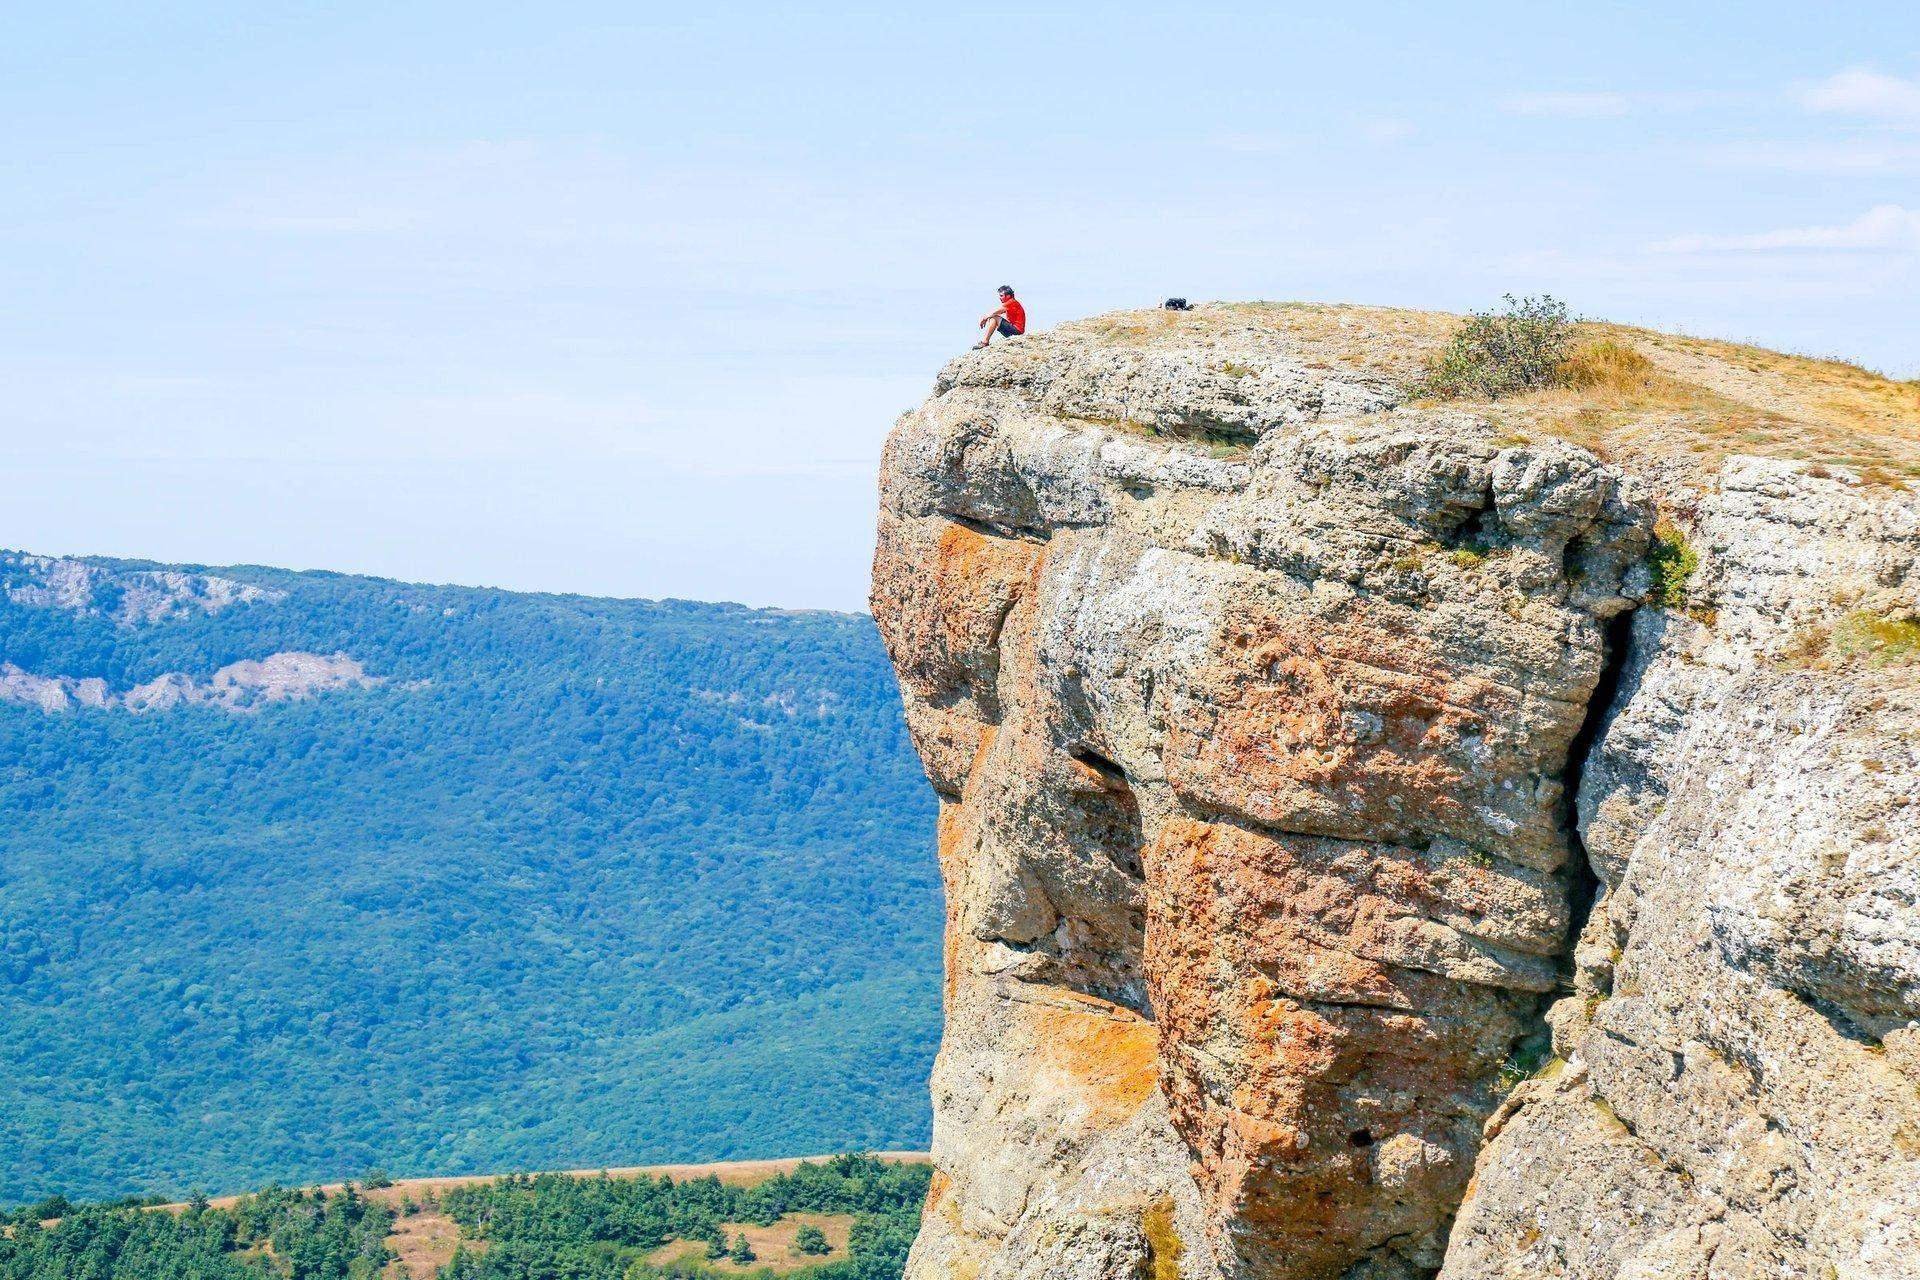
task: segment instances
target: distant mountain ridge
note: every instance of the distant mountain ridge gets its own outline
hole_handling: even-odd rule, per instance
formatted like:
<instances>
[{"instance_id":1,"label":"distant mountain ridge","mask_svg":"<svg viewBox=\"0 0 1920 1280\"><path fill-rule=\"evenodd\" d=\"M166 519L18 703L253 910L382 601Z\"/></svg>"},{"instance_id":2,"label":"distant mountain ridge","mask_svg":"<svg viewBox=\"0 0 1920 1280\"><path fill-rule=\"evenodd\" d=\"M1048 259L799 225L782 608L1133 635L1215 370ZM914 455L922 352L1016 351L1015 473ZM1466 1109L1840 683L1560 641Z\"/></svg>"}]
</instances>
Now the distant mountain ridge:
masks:
<instances>
[{"instance_id":1,"label":"distant mountain ridge","mask_svg":"<svg viewBox=\"0 0 1920 1280\"><path fill-rule=\"evenodd\" d=\"M378 1165L397 1173L759 1156L797 1149L919 1147L926 1139L925 1079L938 1031L938 883L922 849L933 806L905 740L891 673L866 616L526 594L249 567L224 569L0 552L0 942L0 1201L241 1187Z\"/></svg>"},{"instance_id":2,"label":"distant mountain ridge","mask_svg":"<svg viewBox=\"0 0 1920 1280\"><path fill-rule=\"evenodd\" d=\"M132 687L117 690L99 675L32 672L0 660L0 701L23 703L53 714L81 707L122 709L138 714L205 704L233 711L248 711L273 702L302 699L338 689L370 687L383 682L346 653L321 654L298 651L281 651L227 663L202 680L182 671L169 671ZM108 618L121 628L131 629L242 605L278 604L288 593L198 571L121 568L115 563L0 551L0 585L10 606L64 611L77 617Z\"/></svg>"},{"instance_id":3,"label":"distant mountain ridge","mask_svg":"<svg viewBox=\"0 0 1920 1280\"><path fill-rule=\"evenodd\" d=\"M12 603L61 609L72 613L110 616L123 625L158 622L180 613L215 613L232 605L285 600L287 593L192 568L158 567L100 558L47 556L15 551L0 551L0 574L4 579L6 596Z\"/></svg>"}]
</instances>

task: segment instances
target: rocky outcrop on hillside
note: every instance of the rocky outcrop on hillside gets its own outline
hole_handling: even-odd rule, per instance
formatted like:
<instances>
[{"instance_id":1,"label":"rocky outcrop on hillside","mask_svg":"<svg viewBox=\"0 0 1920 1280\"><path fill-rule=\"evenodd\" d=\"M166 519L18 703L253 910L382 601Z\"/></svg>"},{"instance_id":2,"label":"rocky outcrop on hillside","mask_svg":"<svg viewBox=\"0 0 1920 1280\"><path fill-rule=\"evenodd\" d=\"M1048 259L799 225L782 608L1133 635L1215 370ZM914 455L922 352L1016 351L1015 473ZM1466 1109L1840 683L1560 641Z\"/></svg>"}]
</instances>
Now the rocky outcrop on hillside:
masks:
<instances>
[{"instance_id":1,"label":"rocky outcrop on hillside","mask_svg":"<svg viewBox=\"0 0 1920 1280\"><path fill-rule=\"evenodd\" d=\"M1411 405L1401 388L1450 327L1446 318L1348 309L1215 307L1090 321L955 360L885 454L873 605L898 670L911 731L942 804L938 848L948 896L946 1034L934 1077L936 1179L909 1273L915 1277L1387 1277L1914 1275L1920 1203L1920 876L1911 829L1920 688L1900 659L1914 647L1920 503L1849 468L1730 455L1712 448L1722 389L1609 407L1628 449L1594 438L1588 405ZM1768 406L1754 435L1793 426Z\"/></svg>"},{"instance_id":2,"label":"rocky outcrop on hillside","mask_svg":"<svg viewBox=\"0 0 1920 1280\"><path fill-rule=\"evenodd\" d=\"M325 655L299 651L281 651L257 660L244 660L225 665L203 681L183 672L169 672L122 690L113 690L104 678L35 674L9 662L0 662L0 701L20 703L52 714L82 708L124 710L136 714L168 711L187 706L208 706L232 712L252 711L271 703L303 700L325 693L380 685L383 679L369 675L359 661L344 653Z\"/></svg>"},{"instance_id":3,"label":"rocky outcrop on hillside","mask_svg":"<svg viewBox=\"0 0 1920 1280\"><path fill-rule=\"evenodd\" d=\"M107 617L124 626L150 625L181 616L216 613L235 605L278 602L286 597L284 592L216 575L172 569L131 569L70 558L0 551L0 589L13 604Z\"/></svg>"},{"instance_id":4,"label":"rocky outcrop on hillside","mask_svg":"<svg viewBox=\"0 0 1920 1280\"><path fill-rule=\"evenodd\" d=\"M225 664L203 678L185 671L171 671L117 688L102 676L27 670L13 661L0 660L0 701L35 707L50 714L83 709L110 709L142 714L200 705L240 713L275 703L301 700L336 691L377 686L383 679L368 674L360 661L343 652L326 654L290 649ZM116 628L138 628L220 613L236 606L278 604L286 599L286 592L214 574L171 568L132 568L120 563L0 551L0 591L8 604L30 610L52 610L109 621Z\"/></svg>"}]
</instances>

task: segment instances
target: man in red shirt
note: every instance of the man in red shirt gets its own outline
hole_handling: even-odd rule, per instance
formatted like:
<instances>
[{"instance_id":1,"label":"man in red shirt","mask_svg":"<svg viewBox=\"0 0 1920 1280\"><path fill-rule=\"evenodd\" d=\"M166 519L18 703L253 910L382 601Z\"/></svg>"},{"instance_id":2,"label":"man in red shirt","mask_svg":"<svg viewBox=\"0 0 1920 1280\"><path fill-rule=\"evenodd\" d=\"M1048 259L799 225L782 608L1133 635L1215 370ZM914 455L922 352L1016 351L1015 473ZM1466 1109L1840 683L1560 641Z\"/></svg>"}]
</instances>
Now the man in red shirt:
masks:
<instances>
[{"instance_id":1,"label":"man in red shirt","mask_svg":"<svg viewBox=\"0 0 1920 1280\"><path fill-rule=\"evenodd\" d=\"M987 347L994 336L1012 337L1024 334L1027 322L1024 306L1017 300L1011 287L1003 285L998 288L999 306L982 318L979 326L987 332L982 340L974 346L976 350Z\"/></svg>"}]
</instances>

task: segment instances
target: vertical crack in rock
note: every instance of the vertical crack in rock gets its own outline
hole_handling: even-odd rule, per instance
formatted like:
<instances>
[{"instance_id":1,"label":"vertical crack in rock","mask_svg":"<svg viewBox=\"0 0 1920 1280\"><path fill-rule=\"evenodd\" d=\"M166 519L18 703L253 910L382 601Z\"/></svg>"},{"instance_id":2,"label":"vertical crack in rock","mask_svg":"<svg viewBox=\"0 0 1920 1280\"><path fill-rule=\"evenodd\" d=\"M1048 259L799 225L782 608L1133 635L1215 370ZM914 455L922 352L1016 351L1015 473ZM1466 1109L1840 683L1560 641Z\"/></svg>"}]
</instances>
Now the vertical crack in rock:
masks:
<instances>
[{"instance_id":1,"label":"vertical crack in rock","mask_svg":"<svg viewBox=\"0 0 1920 1280\"><path fill-rule=\"evenodd\" d=\"M1636 611L1627 608L1608 621L1603 638L1604 665L1588 703L1585 719L1569 748L1563 775L1563 817L1571 852L1568 869L1570 924L1565 955L1570 982L1575 949L1586 929L1602 884L1590 861L1577 810L1590 759L1605 728L1616 713L1625 672L1630 661Z\"/></svg>"},{"instance_id":2,"label":"vertical crack in rock","mask_svg":"<svg viewBox=\"0 0 1920 1280\"><path fill-rule=\"evenodd\" d=\"M934 1075L936 1188L909 1267L912 1277L1124 1277L1171 1268L1186 1277L1411 1279L1436 1271L1511 1049L1539 1027L1541 1000L1561 985L1570 935L1569 879L1585 874L1567 806L1610 676L1606 622L1631 606L1651 519L1617 471L1571 445L1510 445L1460 415L1400 412L1319 425L1332 383L1265 350L1162 357L1063 340L955 362L926 406L902 419L887 445L872 607L898 671L911 734L943 801L939 846L948 899L946 1034ZM1260 439L1241 456L1164 437L1222 421ZM1110 424L1109 402L1158 427L1158 440Z\"/></svg>"},{"instance_id":3,"label":"vertical crack in rock","mask_svg":"<svg viewBox=\"0 0 1920 1280\"><path fill-rule=\"evenodd\" d=\"M1633 615L1630 652L1612 642L1619 687L1596 707L1598 732L1575 757L1581 842L1601 885L1578 946L1575 994L1550 1009L1556 1061L1511 1097L1494 1124L1448 1246L1443 1280L1551 1273L1579 1280L1640 1276L1842 1276L1897 1280L1920 1278L1920 853L1910 816L1920 794L1920 668L1905 660L1861 661L1828 638L1913 617L1920 580L1920 515L1911 494L1783 460L1730 459L1697 494L1685 543L1701 560L1684 600Z\"/></svg>"}]
</instances>

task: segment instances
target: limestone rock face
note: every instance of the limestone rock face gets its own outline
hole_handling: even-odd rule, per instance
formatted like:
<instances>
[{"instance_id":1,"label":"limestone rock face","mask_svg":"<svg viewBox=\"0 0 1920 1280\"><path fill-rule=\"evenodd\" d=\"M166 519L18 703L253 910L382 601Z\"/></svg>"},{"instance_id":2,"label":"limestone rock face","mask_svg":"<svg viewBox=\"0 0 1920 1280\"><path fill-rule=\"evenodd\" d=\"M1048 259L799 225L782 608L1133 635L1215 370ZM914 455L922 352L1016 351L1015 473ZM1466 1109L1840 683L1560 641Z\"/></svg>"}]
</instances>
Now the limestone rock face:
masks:
<instances>
[{"instance_id":1,"label":"limestone rock face","mask_svg":"<svg viewBox=\"0 0 1920 1280\"><path fill-rule=\"evenodd\" d=\"M1069 334L955 361L926 405L900 422L887 453L873 604L901 676L910 727L944 803L940 846L950 905L946 1037L935 1076L938 1185L914 1259L915 1276L1339 1275L1431 1274L1470 1174L1503 1062L1534 1029L1568 943L1574 883L1563 770L1605 662L1607 623L1646 591L1652 510L1631 479L1571 445L1499 444L1483 422L1448 412L1395 412L1385 384L1326 372L1253 331L1211 349L1140 351ZM1196 445L1168 432L1211 433L1235 444Z\"/></svg>"},{"instance_id":2,"label":"limestone rock face","mask_svg":"<svg viewBox=\"0 0 1920 1280\"><path fill-rule=\"evenodd\" d=\"M1920 525L1910 495L1802 465L1733 458L1684 495L1668 492L1674 470L1607 463L1574 443L1530 438L1491 413L1405 406L1400 388L1435 337L1412 313L1301 313L1280 324L1232 307L1186 316L1121 316L1031 336L949 364L925 405L899 420L885 454L872 605L898 671L909 725L941 804L938 847L947 893L946 1034L934 1075L936 1177L908 1273L917 1279L1107 1278L1914 1275L1920 1217L1920 882L1911 834L1920 686L1847 654L1861 618L1910 622ZM1653 607L1656 513L1680 517L1701 563L1685 609ZM1547 1047L1559 1054L1536 1079L1514 1086Z\"/></svg>"},{"instance_id":3,"label":"limestone rock face","mask_svg":"<svg viewBox=\"0 0 1920 1280\"><path fill-rule=\"evenodd\" d=\"M1578 949L1577 991L1551 1011L1559 1063L1549 1078L1531 1083L1489 1146L1448 1255L1445 1277L1920 1277L1920 847L1912 819L1920 794L1920 690L1901 668L1833 662L1821 650L1864 618L1911 612L1920 546L1920 511L1909 494L1812 475L1791 464L1748 458L1728 465L1699 503L1702 617L1648 611L1635 618L1631 664L1585 777L1579 817L1603 892Z\"/></svg>"}]
</instances>

